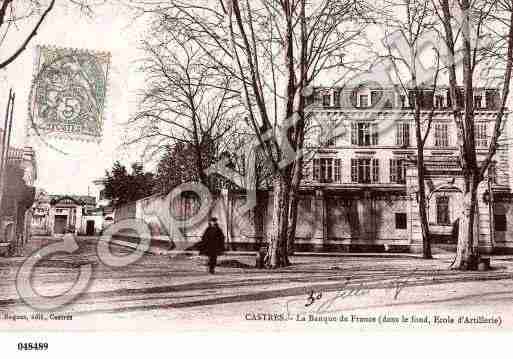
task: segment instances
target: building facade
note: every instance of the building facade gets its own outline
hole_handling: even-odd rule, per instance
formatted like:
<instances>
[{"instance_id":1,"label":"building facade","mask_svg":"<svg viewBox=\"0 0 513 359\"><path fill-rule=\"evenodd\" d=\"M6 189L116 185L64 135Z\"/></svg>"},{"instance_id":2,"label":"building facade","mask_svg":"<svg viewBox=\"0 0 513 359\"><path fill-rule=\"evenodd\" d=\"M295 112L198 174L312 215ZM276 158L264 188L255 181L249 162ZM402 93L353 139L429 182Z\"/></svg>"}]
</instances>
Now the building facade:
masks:
<instances>
[{"instance_id":1,"label":"building facade","mask_svg":"<svg viewBox=\"0 0 513 359\"><path fill-rule=\"evenodd\" d=\"M29 240L30 232L30 224L32 220L32 211L31 207L34 197L34 183L37 178L37 164L35 151L30 147L17 148L12 147L8 149L7 160L7 166L11 170L6 170L2 200L2 212L0 216L0 252L5 255L8 251L12 254L21 249L25 243ZM22 174L22 179L18 183L12 168L17 168L21 170ZM4 131L0 129L0 135Z\"/></svg>"},{"instance_id":2,"label":"building facade","mask_svg":"<svg viewBox=\"0 0 513 359\"><path fill-rule=\"evenodd\" d=\"M49 195L44 192L40 192L37 196L33 211L31 226L31 231L33 235L48 236L62 235L68 232L74 233L80 235L96 235L101 231L102 225L102 217L96 206L95 198L91 196L63 195Z\"/></svg>"},{"instance_id":3,"label":"building facade","mask_svg":"<svg viewBox=\"0 0 513 359\"><path fill-rule=\"evenodd\" d=\"M395 88L385 89L363 85L350 89L316 89L310 104L315 115L314 122L322 131L308 140L312 155L306 162L302 187L303 205L311 208L311 201L324 210L316 212L322 229L314 235L308 225L298 227L298 242L315 246L359 250L371 247L419 252L422 247L418 202L418 182L416 166L417 152L413 106L415 102L413 90L405 92ZM421 120L424 134L430 125L424 148L426 194L428 201L428 220L433 242L443 244L456 244L459 218L462 214L462 191L464 183L460 165L457 132L451 108L451 100L448 88L438 88L436 92L428 88L422 90ZM510 198L509 121L505 115L504 127L494 161L478 190L479 206L478 214L479 242L482 250L488 252L505 250L512 245L508 238L508 218ZM479 162L487 153L500 101L497 89L479 88L474 91L476 149ZM298 223L305 223L301 220L309 211L300 210ZM463 102L463 95L455 101Z\"/></svg>"},{"instance_id":4,"label":"building facade","mask_svg":"<svg viewBox=\"0 0 513 359\"><path fill-rule=\"evenodd\" d=\"M351 88L317 88L308 102L312 115L306 137L307 149L304 159L303 180L300 188L295 250L316 251L396 251L421 252L422 240L419 217L416 135L413 113L414 91L401 91L398 87L383 89L370 84ZM428 126L428 118L432 119L424 150L428 221L433 244L455 246L458 232L458 220L462 215L462 190L464 181L458 159L457 132L451 109L451 99L447 88L440 88L435 92L427 88L422 91L422 106L420 110L424 133ZM479 244L483 252L500 252L513 251L513 207L511 200L510 122L506 114L497 152L490 168L478 190L478 212ZM218 217L231 249L255 249L265 242L271 228L272 192L263 190L259 193L256 207L242 214L237 211L245 202L245 193L225 190L213 197L212 213ZM152 237L185 242L179 248L193 248L205 227L206 222L199 222L194 226L174 226L168 222L170 208L174 208L168 195L162 194L143 199L116 209L116 220L131 218L142 219L150 226ZM478 160L482 160L487 153L500 101L497 89L477 88L474 95L476 146ZM198 206L193 199L183 197L178 205L180 213L193 213ZM464 101L462 95L456 101ZM179 230L181 235L173 235Z\"/></svg>"}]
</instances>

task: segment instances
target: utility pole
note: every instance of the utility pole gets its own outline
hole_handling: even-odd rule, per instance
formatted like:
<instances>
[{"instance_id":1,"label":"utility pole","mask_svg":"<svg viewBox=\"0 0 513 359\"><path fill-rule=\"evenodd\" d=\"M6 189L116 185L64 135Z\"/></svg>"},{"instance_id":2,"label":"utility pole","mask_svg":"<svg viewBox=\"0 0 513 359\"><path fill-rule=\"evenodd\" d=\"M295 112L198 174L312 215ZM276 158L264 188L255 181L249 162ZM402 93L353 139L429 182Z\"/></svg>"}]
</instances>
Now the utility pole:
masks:
<instances>
[{"instance_id":1,"label":"utility pole","mask_svg":"<svg viewBox=\"0 0 513 359\"><path fill-rule=\"evenodd\" d=\"M9 154L10 142L12 128L13 116L14 103L15 95L11 88L9 94L9 98L7 104L5 115L3 132L2 141L2 151L0 157L0 215L3 206L4 192L6 177L8 158ZM17 217L17 212L14 216ZM10 240L5 238L4 238L4 240Z\"/></svg>"}]
</instances>

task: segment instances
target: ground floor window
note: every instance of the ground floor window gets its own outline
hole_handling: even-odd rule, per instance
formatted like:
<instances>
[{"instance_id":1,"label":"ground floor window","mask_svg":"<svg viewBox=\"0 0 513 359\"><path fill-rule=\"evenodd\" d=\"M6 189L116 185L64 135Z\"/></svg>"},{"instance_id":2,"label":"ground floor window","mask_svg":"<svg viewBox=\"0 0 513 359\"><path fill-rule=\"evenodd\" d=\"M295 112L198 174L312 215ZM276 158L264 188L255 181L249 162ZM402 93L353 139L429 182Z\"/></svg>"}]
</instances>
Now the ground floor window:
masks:
<instances>
[{"instance_id":1,"label":"ground floor window","mask_svg":"<svg viewBox=\"0 0 513 359\"><path fill-rule=\"evenodd\" d=\"M395 225L396 229L407 229L407 217L406 213L395 213Z\"/></svg>"},{"instance_id":2,"label":"ground floor window","mask_svg":"<svg viewBox=\"0 0 513 359\"><path fill-rule=\"evenodd\" d=\"M450 224L449 205L449 197L445 196L440 196L436 198L437 224L442 225L446 225Z\"/></svg>"},{"instance_id":3,"label":"ground floor window","mask_svg":"<svg viewBox=\"0 0 513 359\"><path fill-rule=\"evenodd\" d=\"M507 229L507 220L506 215L502 214L496 214L494 215L495 231L506 231Z\"/></svg>"}]
</instances>

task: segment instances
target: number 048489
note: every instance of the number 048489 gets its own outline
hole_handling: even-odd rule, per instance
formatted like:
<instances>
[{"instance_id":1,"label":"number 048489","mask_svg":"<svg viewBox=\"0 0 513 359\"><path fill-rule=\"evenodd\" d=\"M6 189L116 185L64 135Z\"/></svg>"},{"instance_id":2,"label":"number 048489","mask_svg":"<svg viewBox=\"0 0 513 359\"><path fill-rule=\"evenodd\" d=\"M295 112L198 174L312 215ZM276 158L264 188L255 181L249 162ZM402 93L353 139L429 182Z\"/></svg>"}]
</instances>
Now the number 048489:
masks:
<instances>
[{"instance_id":1,"label":"number 048489","mask_svg":"<svg viewBox=\"0 0 513 359\"><path fill-rule=\"evenodd\" d=\"M21 351L44 351L48 350L48 343L39 342L21 343L22 342L18 343L18 350Z\"/></svg>"}]
</instances>

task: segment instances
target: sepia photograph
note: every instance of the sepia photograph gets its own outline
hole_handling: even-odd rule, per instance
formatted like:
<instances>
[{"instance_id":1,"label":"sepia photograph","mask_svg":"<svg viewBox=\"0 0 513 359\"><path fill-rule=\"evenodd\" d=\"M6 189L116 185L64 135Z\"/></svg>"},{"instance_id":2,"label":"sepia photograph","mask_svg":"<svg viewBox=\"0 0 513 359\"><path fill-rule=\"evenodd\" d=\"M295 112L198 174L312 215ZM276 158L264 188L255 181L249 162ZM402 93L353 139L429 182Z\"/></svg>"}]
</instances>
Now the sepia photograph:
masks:
<instances>
[{"instance_id":1,"label":"sepia photograph","mask_svg":"<svg viewBox=\"0 0 513 359\"><path fill-rule=\"evenodd\" d=\"M513 326L513 119L510 115L513 62L513 0L0 0L0 333L18 335L11 352L51 352L58 342L24 337L34 332L77 333L75 337L100 330L118 334L198 332L345 333L381 332L440 333L511 332Z\"/></svg>"}]
</instances>

